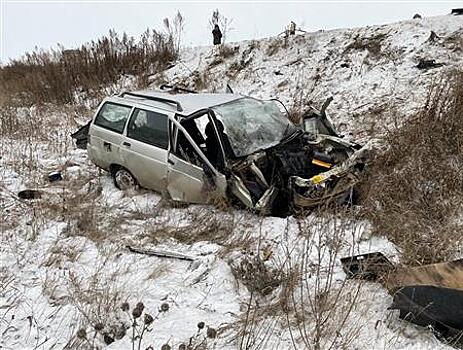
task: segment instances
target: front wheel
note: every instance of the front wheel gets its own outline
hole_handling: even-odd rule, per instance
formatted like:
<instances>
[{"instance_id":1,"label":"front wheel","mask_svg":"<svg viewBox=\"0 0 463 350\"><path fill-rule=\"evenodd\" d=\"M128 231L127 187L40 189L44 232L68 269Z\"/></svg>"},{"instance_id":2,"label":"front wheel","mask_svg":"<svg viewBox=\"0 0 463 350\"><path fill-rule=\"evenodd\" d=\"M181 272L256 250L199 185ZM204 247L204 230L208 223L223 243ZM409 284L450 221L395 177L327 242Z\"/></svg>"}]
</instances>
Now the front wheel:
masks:
<instances>
[{"instance_id":1,"label":"front wheel","mask_svg":"<svg viewBox=\"0 0 463 350\"><path fill-rule=\"evenodd\" d=\"M115 186L119 189L122 190L137 189L138 185L136 180L134 176L126 169L121 167L112 172L113 177Z\"/></svg>"}]
</instances>

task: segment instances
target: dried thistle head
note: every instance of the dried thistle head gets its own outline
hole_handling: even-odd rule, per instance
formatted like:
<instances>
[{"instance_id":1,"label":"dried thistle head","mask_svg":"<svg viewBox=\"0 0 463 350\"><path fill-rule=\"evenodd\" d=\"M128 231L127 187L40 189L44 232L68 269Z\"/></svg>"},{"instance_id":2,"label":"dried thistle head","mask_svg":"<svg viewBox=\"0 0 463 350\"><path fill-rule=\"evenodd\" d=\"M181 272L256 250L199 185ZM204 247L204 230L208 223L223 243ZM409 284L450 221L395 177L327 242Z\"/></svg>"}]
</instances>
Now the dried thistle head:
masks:
<instances>
[{"instance_id":1,"label":"dried thistle head","mask_svg":"<svg viewBox=\"0 0 463 350\"><path fill-rule=\"evenodd\" d=\"M130 306L128 302L123 302L125 303L122 303L121 307L122 311L126 312L127 311L130 309Z\"/></svg>"},{"instance_id":2,"label":"dried thistle head","mask_svg":"<svg viewBox=\"0 0 463 350\"><path fill-rule=\"evenodd\" d=\"M109 345L110 344L114 342L114 338L107 334L104 334L104 340L105 344Z\"/></svg>"},{"instance_id":3,"label":"dried thistle head","mask_svg":"<svg viewBox=\"0 0 463 350\"><path fill-rule=\"evenodd\" d=\"M122 324L116 328L115 331L114 335L115 339L119 340L123 338L126 334L126 329L124 325Z\"/></svg>"},{"instance_id":4,"label":"dried thistle head","mask_svg":"<svg viewBox=\"0 0 463 350\"><path fill-rule=\"evenodd\" d=\"M134 319L136 319L140 317L142 313L142 311L140 309L136 308L135 307L132 311L132 315Z\"/></svg>"},{"instance_id":5,"label":"dried thistle head","mask_svg":"<svg viewBox=\"0 0 463 350\"><path fill-rule=\"evenodd\" d=\"M178 350L186 350L187 349L186 345L182 343L182 344L179 345Z\"/></svg>"},{"instance_id":6,"label":"dried thistle head","mask_svg":"<svg viewBox=\"0 0 463 350\"><path fill-rule=\"evenodd\" d=\"M132 311L132 316L136 319L140 317L144 309L144 306L142 302L139 302Z\"/></svg>"},{"instance_id":7,"label":"dried thistle head","mask_svg":"<svg viewBox=\"0 0 463 350\"><path fill-rule=\"evenodd\" d=\"M207 337L210 338L216 338L217 336L217 332L214 328L210 327L208 327L207 330Z\"/></svg>"},{"instance_id":8,"label":"dried thistle head","mask_svg":"<svg viewBox=\"0 0 463 350\"><path fill-rule=\"evenodd\" d=\"M144 318L144 322L146 325L150 325L154 320L153 317L149 314L145 313Z\"/></svg>"},{"instance_id":9,"label":"dried thistle head","mask_svg":"<svg viewBox=\"0 0 463 350\"><path fill-rule=\"evenodd\" d=\"M144 309L144 304L142 302L138 302L136 305L136 309L137 308L141 309L142 312Z\"/></svg>"},{"instance_id":10,"label":"dried thistle head","mask_svg":"<svg viewBox=\"0 0 463 350\"><path fill-rule=\"evenodd\" d=\"M95 331L100 331L104 328L104 324L102 322L99 322L95 323L94 327Z\"/></svg>"},{"instance_id":11,"label":"dried thistle head","mask_svg":"<svg viewBox=\"0 0 463 350\"><path fill-rule=\"evenodd\" d=\"M201 321L201 323L200 321L197 325L198 329L200 329L200 330L204 328L205 327L205 323Z\"/></svg>"},{"instance_id":12,"label":"dried thistle head","mask_svg":"<svg viewBox=\"0 0 463 350\"><path fill-rule=\"evenodd\" d=\"M161 303L160 311L163 312L167 312L169 309L169 304L167 303L163 303L162 305Z\"/></svg>"},{"instance_id":13,"label":"dried thistle head","mask_svg":"<svg viewBox=\"0 0 463 350\"><path fill-rule=\"evenodd\" d=\"M161 346L161 350L171 350L171 346L167 344L165 344Z\"/></svg>"},{"instance_id":14,"label":"dried thistle head","mask_svg":"<svg viewBox=\"0 0 463 350\"><path fill-rule=\"evenodd\" d=\"M86 339L87 336L86 331L84 328L82 328L78 330L77 333L77 337L81 339Z\"/></svg>"}]
</instances>

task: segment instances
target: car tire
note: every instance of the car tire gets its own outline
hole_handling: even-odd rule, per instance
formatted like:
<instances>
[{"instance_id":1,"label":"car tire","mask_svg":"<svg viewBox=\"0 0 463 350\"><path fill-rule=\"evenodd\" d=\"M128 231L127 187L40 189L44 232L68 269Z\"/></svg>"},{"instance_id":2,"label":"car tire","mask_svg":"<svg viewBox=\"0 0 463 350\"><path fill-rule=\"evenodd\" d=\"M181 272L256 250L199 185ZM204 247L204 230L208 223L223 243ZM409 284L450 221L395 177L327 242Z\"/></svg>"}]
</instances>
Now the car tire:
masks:
<instances>
[{"instance_id":1,"label":"car tire","mask_svg":"<svg viewBox=\"0 0 463 350\"><path fill-rule=\"evenodd\" d=\"M115 186L119 189L122 190L134 190L138 188L138 184L137 181L133 175L126 169L122 167L120 167L113 170L112 173L113 178Z\"/></svg>"}]
</instances>

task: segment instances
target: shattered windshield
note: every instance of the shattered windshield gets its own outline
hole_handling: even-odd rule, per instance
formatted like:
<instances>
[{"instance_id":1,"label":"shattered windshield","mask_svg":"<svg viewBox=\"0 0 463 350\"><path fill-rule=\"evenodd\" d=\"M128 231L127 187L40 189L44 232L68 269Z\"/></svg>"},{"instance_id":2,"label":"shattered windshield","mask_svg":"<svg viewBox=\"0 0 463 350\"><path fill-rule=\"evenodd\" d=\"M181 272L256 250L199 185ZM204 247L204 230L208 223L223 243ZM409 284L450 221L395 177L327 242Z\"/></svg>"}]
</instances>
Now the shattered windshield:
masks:
<instances>
[{"instance_id":1,"label":"shattered windshield","mask_svg":"<svg viewBox=\"0 0 463 350\"><path fill-rule=\"evenodd\" d=\"M289 134L293 132L295 127L280 110L277 104L273 101L264 101L248 98L243 98L212 108L214 111L219 121L223 123L225 136L228 136L232 149L237 157L248 155L258 150L268 148L277 144Z\"/></svg>"}]
</instances>

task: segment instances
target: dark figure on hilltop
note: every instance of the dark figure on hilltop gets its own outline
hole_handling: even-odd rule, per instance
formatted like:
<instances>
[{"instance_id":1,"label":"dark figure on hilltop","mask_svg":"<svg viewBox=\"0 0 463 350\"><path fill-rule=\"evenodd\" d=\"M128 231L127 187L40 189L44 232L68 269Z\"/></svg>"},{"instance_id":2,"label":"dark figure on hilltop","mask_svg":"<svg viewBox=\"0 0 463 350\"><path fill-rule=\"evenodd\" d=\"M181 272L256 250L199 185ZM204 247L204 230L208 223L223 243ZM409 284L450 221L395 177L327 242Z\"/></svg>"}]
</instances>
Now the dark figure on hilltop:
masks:
<instances>
[{"instance_id":1,"label":"dark figure on hilltop","mask_svg":"<svg viewBox=\"0 0 463 350\"><path fill-rule=\"evenodd\" d=\"M222 38L222 34L218 25L219 24L215 24L213 31L212 29L213 39L213 44L216 45L220 45L221 43Z\"/></svg>"}]
</instances>

